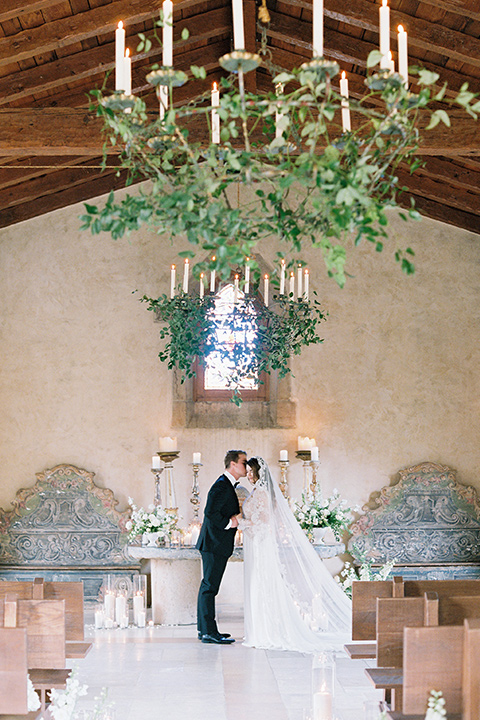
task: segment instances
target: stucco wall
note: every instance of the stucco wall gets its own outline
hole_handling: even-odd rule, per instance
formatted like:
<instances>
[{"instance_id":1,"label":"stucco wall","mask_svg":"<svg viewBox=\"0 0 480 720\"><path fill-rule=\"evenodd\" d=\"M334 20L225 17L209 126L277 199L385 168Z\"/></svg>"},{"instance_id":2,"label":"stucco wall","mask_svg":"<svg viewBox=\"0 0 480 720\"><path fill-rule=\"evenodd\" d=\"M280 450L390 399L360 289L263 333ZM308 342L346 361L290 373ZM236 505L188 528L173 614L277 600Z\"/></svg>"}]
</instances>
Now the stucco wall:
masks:
<instances>
[{"instance_id":1,"label":"stucco wall","mask_svg":"<svg viewBox=\"0 0 480 720\"><path fill-rule=\"evenodd\" d=\"M310 348L294 361L293 395L298 404L298 426L291 430L173 430L170 426L172 387L171 376L158 359L158 326L139 300L141 293L157 295L168 288L168 268L177 255L169 243L146 231L128 240L112 241L108 236L94 237L79 231L80 205L0 231L1 366L0 371L0 506L7 508L17 489L34 483L35 473L66 461L95 472L97 483L113 488L123 510L129 494L141 505L153 499L153 479L149 468L159 435L177 434L181 455L175 466L180 509L187 522L190 517L191 452L202 451L204 464L200 476L202 502L209 486L221 471L224 450L235 446L265 457L275 468L280 449L288 448L291 461L289 476L293 496L298 494L302 478L301 463L294 458L298 434L315 436L320 448L320 477L326 493L336 486L353 503L363 503L401 468L427 459L456 467L461 480L480 488L478 437L480 414L479 285L480 237L427 219L409 225L393 216L390 231L395 246L415 245L417 272L413 278L402 275L389 250L379 255L370 247L352 251L349 262L351 277L342 291L327 277L313 251L304 254L310 263L312 282L330 315L323 327L324 345ZM273 244L262 247L263 256L273 258Z\"/></svg>"}]
</instances>

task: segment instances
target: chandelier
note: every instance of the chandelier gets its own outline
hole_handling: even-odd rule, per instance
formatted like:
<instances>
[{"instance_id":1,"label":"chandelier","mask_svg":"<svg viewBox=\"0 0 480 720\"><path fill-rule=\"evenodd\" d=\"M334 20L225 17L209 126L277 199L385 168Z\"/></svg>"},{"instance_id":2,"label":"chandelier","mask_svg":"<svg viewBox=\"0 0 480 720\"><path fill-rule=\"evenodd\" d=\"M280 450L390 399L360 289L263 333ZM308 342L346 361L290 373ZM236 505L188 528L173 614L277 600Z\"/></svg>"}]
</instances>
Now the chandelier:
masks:
<instances>
[{"instance_id":1,"label":"chandelier","mask_svg":"<svg viewBox=\"0 0 480 720\"><path fill-rule=\"evenodd\" d=\"M427 131L440 122L450 125L445 106L456 101L476 119L480 104L464 85L457 97L446 99L445 88L437 89L438 75L422 68L408 67L407 33L398 27L398 61L395 67L390 48L390 24L387 0L379 7L380 47L368 56L364 97L349 97L347 78L336 63L323 56L323 8L321 0L313 0L313 58L291 72L272 67L261 18L258 22L263 39L257 55L245 51L242 0L233 0L234 50L218 60L226 74L210 92L179 105L175 101L176 88L190 81L188 75L173 66L172 1L165 0L156 28L160 28L164 63L147 74L147 81L156 88L160 108L153 118L142 98L131 94L130 57L125 48L125 32L120 23L116 33L116 91L109 95L95 89L97 113L103 117L106 141L119 147L121 167L128 169L129 181L149 180L136 194L128 194L118 201L112 191L103 207L87 205L82 227L96 234L106 230L115 240L145 225L173 239L188 240L190 249L178 255L197 261L191 268L195 276L215 270L223 281L230 277L231 269L254 255L261 240L275 238L278 246L278 266L270 281L279 289L283 267L289 272L302 263L301 250L314 247L322 254L328 274L343 287L347 246L367 241L379 252L387 240L387 210L396 207L399 191L396 171L400 163L409 165L412 173L419 164L417 153L420 121ZM258 95L245 90L244 77L261 63L272 71L272 90ZM412 250L395 248L393 254L405 272L413 273ZM192 66L189 73L195 78L206 78L205 68ZM139 50L148 50L151 40L141 35ZM403 217L420 218L413 206Z\"/></svg>"}]
</instances>

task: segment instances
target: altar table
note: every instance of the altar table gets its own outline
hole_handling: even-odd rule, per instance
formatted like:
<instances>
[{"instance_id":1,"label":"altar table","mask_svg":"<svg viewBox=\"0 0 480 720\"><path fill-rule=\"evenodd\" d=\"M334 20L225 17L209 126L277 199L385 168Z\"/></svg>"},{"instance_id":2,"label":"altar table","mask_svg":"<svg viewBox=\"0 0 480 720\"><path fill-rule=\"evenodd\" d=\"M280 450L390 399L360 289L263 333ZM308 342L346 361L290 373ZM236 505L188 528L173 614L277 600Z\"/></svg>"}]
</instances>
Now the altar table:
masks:
<instances>
[{"instance_id":1,"label":"altar table","mask_svg":"<svg viewBox=\"0 0 480 720\"><path fill-rule=\"evenodd\" d=\"M200 552L192 547L169 548L165 547L144 547L131 545L127 547L130 556L138 560L150 560L151 571L152 620L155 624L172 625L196 624L197 600L197 595L202 576ZM323 544L314 546L319 556L323 559L335 557L345 551L344 543L335 543L331 545ZM243 562L243 547L235 547L234 552L228 562Z\"/></svg>"}]
</instances>

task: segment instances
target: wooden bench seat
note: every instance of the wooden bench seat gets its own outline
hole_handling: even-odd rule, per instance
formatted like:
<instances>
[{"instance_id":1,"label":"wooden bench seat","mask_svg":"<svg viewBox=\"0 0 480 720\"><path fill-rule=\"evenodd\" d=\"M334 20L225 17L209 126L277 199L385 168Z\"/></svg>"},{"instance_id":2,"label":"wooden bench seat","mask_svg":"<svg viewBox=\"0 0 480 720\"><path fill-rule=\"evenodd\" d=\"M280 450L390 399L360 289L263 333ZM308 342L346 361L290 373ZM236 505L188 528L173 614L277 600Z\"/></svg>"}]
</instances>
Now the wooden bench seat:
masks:
<instances>
[{"instance_id":1,"label":"wooden bench seat","mask_svg":"<svg viewBox=\"0 0 480 720\"><path fill-rule=\"evenodd\" d=\"M34 669L29 671L29 675L35 690L39 693L41 706L41 711L44 712L48 703L49 693L52 689L58 689L62 690L66 688L66 683L71 671L70 669Z\"/></svg>"},{"instance_id":2,"label":"wooden bench seat","mask_svg":"<svg viewBox=\"0 0 480 720\"><path fill-rule=\"evenodd\" d=\"M377 647L375 642L369 643L359 643L347 644L343 647L351 659L372 659L376 658L376 649Z\"/></svg>"}]
</instances>

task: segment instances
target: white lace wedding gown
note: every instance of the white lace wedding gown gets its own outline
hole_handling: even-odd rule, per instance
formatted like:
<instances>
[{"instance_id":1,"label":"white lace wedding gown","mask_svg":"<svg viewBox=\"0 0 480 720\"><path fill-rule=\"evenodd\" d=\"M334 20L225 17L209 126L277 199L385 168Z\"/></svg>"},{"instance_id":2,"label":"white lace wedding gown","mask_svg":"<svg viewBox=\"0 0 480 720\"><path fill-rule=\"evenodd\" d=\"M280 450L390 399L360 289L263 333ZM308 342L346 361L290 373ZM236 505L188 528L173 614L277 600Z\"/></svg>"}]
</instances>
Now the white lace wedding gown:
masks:
<instances>
[{"instance_id":1,"label":"white lace wedding gown","mask_svg":"<svg viewBox=\"0 0 480 720\"><path fill-rule=\"evenodd\" d=\"M243 504L244 519L239 523L244 533L244 561L245 599L244 603L245 645L258 648L314 652L326 649L340 649L351 637L351 602L329 573L297 522L278 486L272 479L265 463L260 458L261 478L250 495Z\"/></svg>"}]
</instances>

